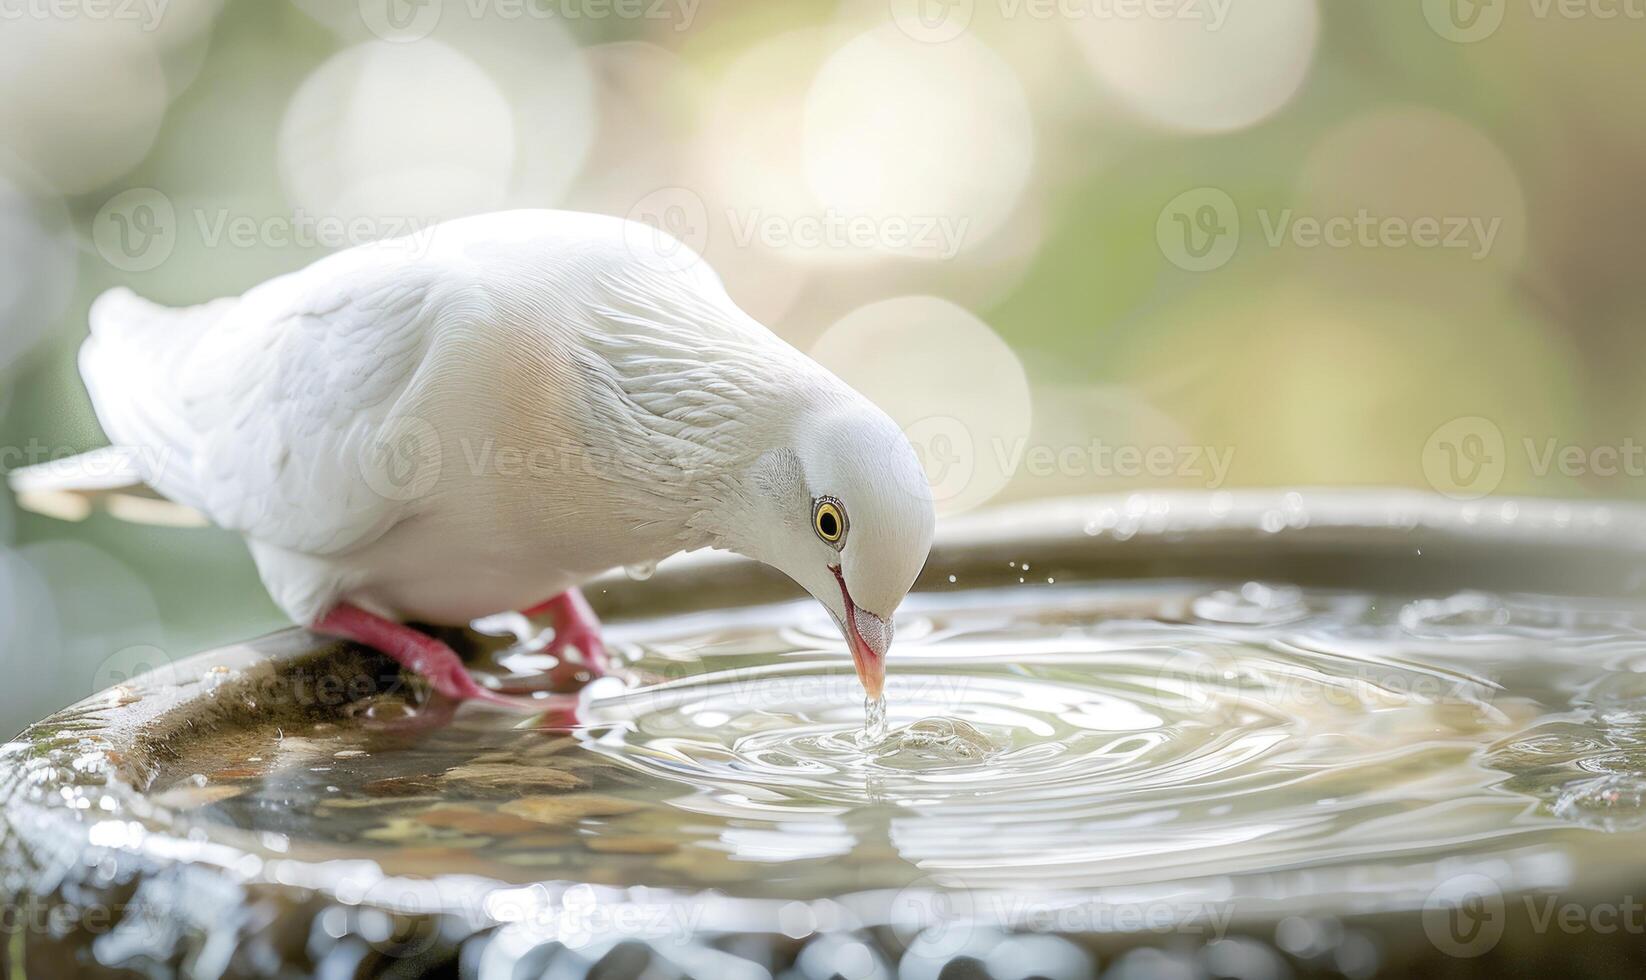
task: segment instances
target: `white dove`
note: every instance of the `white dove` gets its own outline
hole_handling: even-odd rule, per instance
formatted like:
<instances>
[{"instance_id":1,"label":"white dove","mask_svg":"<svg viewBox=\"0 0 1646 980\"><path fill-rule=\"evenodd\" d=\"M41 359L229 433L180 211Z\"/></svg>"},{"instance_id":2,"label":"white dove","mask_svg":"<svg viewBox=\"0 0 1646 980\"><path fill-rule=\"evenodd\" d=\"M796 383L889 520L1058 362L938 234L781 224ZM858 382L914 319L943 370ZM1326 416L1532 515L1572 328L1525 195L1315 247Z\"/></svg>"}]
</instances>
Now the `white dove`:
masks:
<instances>
[{"instance_id":1,"label":"white dove","mask_svg":"<svg viewBox=\"0 0 1646 980\"><path fill-rule=\"evenodd\" d=\"M705 547L725 548L777 568L821 602L839 625L868 696L880 697L893 615L927 559L934 528L933 502L919 460L897 425L869 401L740 310L700 256L649 226L600 215L527 209L449 221L405 238L353 247L233 297L173 310L116 288L95 301L79 363L111 448L13 474L18 492L101 490L115 483L141 483L245 536L266 588L295 623L380 649L451 697L520 703L474 681L451 648L403 623L460 625L501 611L549 614L559 654L576 648L596 674L605 668L598 623L576 587L599 573Z\"/></svg>"}]
</instances>

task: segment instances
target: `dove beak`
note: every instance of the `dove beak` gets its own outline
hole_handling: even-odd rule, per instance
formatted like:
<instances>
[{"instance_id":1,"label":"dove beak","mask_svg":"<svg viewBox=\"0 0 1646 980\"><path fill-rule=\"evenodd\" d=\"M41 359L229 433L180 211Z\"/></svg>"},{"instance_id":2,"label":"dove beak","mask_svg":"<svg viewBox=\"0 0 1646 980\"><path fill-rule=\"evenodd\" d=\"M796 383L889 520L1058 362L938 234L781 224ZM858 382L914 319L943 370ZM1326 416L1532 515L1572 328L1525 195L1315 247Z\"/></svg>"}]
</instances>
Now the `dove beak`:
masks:
<instances>
[{"instance_id":1,"label":"dove beak","mask_svg":"<svg viewBox=\"0 0 1646 980\"><path fill-rule=\"evenodd\" d=\"M840 624L850 649L858 676L869 699L880 700L883 694L886 652L893 637L893 627L890 622L857 606L850 595L840 568L831 566L832 570L839 585L844 605L845 622Z\"/></svg>"}]
</instances>

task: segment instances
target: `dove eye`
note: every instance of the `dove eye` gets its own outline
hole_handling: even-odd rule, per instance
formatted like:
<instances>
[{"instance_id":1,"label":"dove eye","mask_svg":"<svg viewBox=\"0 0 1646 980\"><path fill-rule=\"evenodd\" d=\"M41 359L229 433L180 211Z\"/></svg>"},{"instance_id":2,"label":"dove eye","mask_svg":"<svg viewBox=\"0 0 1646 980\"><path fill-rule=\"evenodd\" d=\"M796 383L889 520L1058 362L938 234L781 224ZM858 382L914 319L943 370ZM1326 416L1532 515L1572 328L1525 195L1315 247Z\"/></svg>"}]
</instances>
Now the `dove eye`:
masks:
<instances>
[{"instance_id":1,"label":"dove eye","mask_svg":"<svg viewBox=\"0 0 1646 980\"><path fill-rule=\"evenodd\" d=\"M840 503L832 498L821 498L814 503L813 526L818 536L827 543L838 546L843 539L848 527L845 513Z\"/></svg>"}]
</instances>

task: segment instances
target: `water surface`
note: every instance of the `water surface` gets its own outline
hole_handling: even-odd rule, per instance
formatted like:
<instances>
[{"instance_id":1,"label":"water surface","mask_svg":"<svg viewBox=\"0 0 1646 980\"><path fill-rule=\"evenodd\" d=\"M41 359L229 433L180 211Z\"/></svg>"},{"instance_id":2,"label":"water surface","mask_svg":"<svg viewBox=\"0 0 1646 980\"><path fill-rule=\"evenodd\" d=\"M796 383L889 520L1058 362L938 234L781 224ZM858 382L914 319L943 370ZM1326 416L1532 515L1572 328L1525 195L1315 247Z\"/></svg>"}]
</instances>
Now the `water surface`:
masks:
<instances>
[{"instance_id":1,"label":"water surface","mask_svg":"<svg viewBox=\"0 0 1646 980\"><path fill-rule=\"evenodd\" d=\"M1017 588L914 597L901 613L887 681L887 732L866 735L862 697L841 642L821 610L799 603L624 624L610 633L626 675L587 687L575 727L465 706L449 725L417 727L418 712L393 696L361 708L349 722L250 729L180 757L160 779L161 800L213 824L237 827L289 854L370 856L398 875L475 874L521 883L544 880L717 889L734 896L808 898L917 883L1009 889L1140 889L1191 880L1345 896L1423 895L1451 862L1491 859L1522 884L1567 886L1606 854L1638 854L1646 807L1646 607L1534 595L1373 595L1251 583L1177 582L1119 586L1034 582ZM544 670L552 666L530 641L505 652L497 670Z\"/></svg>"}]
</instances>

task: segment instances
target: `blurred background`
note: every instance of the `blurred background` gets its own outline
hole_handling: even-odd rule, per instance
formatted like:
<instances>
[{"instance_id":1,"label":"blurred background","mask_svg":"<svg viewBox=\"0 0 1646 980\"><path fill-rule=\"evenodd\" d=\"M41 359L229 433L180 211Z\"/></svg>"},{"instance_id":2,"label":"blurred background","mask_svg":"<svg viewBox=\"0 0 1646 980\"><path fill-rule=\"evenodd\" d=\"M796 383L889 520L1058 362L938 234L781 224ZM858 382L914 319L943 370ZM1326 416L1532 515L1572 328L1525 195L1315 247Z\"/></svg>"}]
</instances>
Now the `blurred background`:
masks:
<instances>
[{"instance_id":1,"label":"blurred background","mask_svg":"<svg viewBox=\"0 0 1646 980\"><path fill-rule=\"evenodd\" d=\"M0 0L0 471L103 444L74 364L92 298L116 284L173 305L233 294L350 244L408 233L447 217L514 207L577 208L649 221L706 254L741 306L877 399L910 429L946 514L1008 500L1076 493L1314 485L1412 486L1499 507L1505 496L1646 497L1641 356L1646 295L1637 248L1646 166L1646 2L1502 0L841 0ZM101 514L69 524L22 513L0 493L0 728L11 730L145 667L283 626L237 536L214 530L149 528Z\"/></svg>"}]
</instances>

